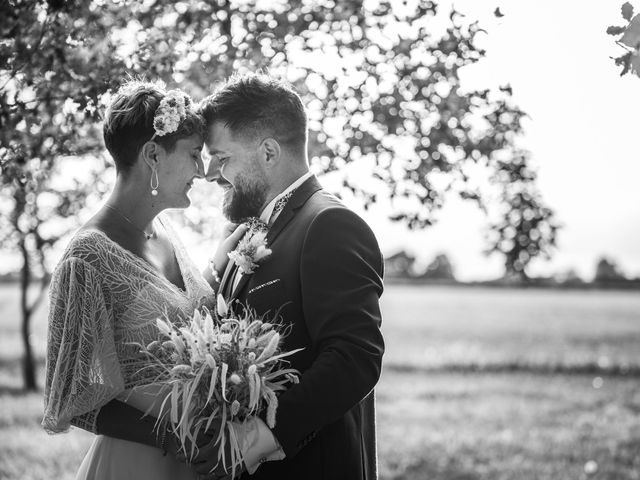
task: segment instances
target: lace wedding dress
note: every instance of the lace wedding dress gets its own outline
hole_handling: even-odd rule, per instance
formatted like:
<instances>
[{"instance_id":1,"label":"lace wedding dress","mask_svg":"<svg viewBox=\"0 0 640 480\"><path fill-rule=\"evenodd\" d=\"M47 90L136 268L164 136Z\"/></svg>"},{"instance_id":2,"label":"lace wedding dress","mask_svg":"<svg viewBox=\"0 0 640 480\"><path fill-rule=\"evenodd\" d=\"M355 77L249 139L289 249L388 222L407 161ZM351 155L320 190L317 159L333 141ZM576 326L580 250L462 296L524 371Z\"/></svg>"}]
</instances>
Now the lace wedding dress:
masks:
<instances>
[{"instance_id":1,"label":"lace wedding dress","mask_svg":"<svg viewBox=\"0 0 640 480\"><path fill-rule=\"evenodd\" d=\"M189 258L182 244L168 222L160 217L157 221L164 228L172 243L185 287L183 291L153 269L148 263L111 240L104 233L94 230L79 231L72 239L54 273L51 284L44 417L41 425L50 433L64 432L73 425L96 433L96 419L100 408L114 398L126 401L144 412L155 403L158 391L144 373L145 360L133 342L145 345L157 338L156 319L163 315L175 322L189 318L202 297L212 294L211 289ZM136 479L141 480L179 480L197 478L194 472L157 448L104 436L98 434L84 459L75 479L110 480Z\"/></svg>"}]
</instances>

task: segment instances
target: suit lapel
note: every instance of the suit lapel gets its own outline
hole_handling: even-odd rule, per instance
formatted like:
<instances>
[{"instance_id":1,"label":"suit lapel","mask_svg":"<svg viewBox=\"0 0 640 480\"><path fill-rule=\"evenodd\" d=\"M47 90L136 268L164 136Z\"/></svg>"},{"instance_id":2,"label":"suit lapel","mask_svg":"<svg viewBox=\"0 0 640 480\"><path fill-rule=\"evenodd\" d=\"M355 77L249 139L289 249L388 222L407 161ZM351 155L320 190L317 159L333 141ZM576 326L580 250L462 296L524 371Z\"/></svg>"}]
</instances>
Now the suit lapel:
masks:
<instances>
[{"instance_id":1,"label":"suit lapel","mask_svg":"<svg viewBox=\"0 0 640 480\"><path fill-rule=\"evenodd\" d=\"M297 212L315 192L322 189L322 187L314 175L298 187L288 202L267 233L267 242L270 246L284 228L293 218Z\"/></svg>"},{"instance_id":2,"label":"suit lapel","mask_svg":"<svg viewBox=\"0 0 640 480\"><path fill-rule=\"evenodd\" d=\"M322 187L314 175L298 187L270 228L266 237L267 243L270 247L273 242L282 231L287 224L294 218L297 212L315 192L322 189ZM229 302L236 300L239 297L252 275L253 274L243 274L236 288L234 290L232 284L229 288L233 290L230 296ZM228 281L232 281L233 277L231 275Z\"/></svg>"}]
</instances>

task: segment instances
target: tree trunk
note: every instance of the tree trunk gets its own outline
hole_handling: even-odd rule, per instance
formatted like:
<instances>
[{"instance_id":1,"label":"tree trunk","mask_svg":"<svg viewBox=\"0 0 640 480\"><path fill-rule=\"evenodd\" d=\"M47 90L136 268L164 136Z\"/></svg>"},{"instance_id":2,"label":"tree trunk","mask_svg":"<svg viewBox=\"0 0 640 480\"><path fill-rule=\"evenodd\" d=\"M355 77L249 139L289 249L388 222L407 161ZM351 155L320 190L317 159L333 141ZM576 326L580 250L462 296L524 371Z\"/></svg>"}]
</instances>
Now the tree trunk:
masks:
<instances>
[{"instance_id":1,"label":"tree trunk","mask_svg":"<svg viewBox=\"0 0 640 480\"><path fill-rule=\"evenodd\" d=\"M21 305L22 323L21 328L24 350L24 355L22 364L23 370L24 388L28 391L37 391L36 372L36 365L30 338L30 324L32 313L32 309L28 303L28 292L31 276L31 268L29 260L29 253L23 238L20 246L23 257L23 265L21 273L21 280L20 284L21 290Z\"/></svg>"}]
</instances>

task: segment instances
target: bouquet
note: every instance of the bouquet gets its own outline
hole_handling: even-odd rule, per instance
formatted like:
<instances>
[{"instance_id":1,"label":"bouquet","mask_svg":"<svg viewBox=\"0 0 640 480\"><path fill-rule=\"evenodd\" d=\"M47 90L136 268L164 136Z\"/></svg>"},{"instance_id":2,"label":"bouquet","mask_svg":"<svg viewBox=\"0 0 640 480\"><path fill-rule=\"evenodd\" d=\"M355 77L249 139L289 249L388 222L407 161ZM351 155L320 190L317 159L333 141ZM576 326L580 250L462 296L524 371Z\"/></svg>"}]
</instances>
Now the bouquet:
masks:
<instances>
[{"instance_id":1,"label":"bouquet","mask_svg":"<svg viewBox=\"0 0 640 480\"><path fill-rule=\"evenodd\" d=\"M215 420L220 422L220 430L215 442L218 447L218 461L227 470L229 465L234 477L236 468L242 461L240 447L230 422L243 422L247 417L266 411L267 424L272 429L275 425L275 417L278 404L277 392L285 390L289 384L298 383L299 371L285 367L285 358L301 350L281 352L281 335L278 325L264 321L251 310L245 307L239 315L230 309L219 294L217 301L217 307L213 313L205 307L195 312L190 322L177 326L162 318L156 321L162 338L144 347L143 351L150 359L147 368L154 369L155 383L167 386L168 392L163 400L156 426L163 424L178 438L180 449L192 460L196 452L195 440L200 432L208 429ZM226 459L225 448L229 444L231 457Z\"/></svg>"}]
</instances>

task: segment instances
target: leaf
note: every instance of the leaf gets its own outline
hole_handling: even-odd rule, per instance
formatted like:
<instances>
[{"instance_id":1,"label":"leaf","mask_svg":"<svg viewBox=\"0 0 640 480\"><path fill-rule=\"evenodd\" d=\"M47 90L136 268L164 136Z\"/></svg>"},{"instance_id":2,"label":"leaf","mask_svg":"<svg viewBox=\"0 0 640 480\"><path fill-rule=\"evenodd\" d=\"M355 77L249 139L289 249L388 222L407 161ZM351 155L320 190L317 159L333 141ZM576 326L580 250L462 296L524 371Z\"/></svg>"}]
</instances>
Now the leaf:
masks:
<instances>
[{"instance_id":1,"label":"leaf","mask_svg":"<svg viewBox=\"0 0 640 480\"><path fill-rule=\"evenodd\" d=\"M504 17L504 15L501 11L499 7L497 7L494 12L494 15L498 18Z\"/></svg>"},{"instance_id":2,"label":"leaf","mask_svg":"<svg viewBox=\"0 0 640 480\"><path fill-rule=\"evenodd\" d=\"M640 14L634 17L631 21L624 34L619 41L630 48L637 49L640 42Z\"/></svg>"},{"instance_id":3,"label":"leaf","mask_svg":"<svg viewBox=\"0 0 640 480\"><path fill-rule=\"evenodd\" d=\"M622 5L621 10L622 15L625 20L630 21L633 15L633 6L628 2L627 2Z\"/></svg>"},{"instance_id":4,"label":"leaf","mask_svg":"<svg viewBox=\"0 0 640 480\"><path fill-rule=\"evenodd\" d=\"M217 299L217 313L220 318L224 318L227 316L228 312L228 307L225 301L223 296L220 294L218 294Z\"/></svg>"},{"instance_id":5,"label":"leaf","mask_svg":"<svg viewBox=\"0 0 640 480\"><path fill-rule=\"evenodd\" d=\"M251 411L253 411L254 405L256 402L257 395L257 391L255 379L255 375L259 375L256 373L250 377L248 382L249 386L249 407Z\"/></svg>"},{"instance_id":6,"label":"leaf","mask_svg":"<svg viewBox=\"0 0 640 480\"><path fill-rule=\"evenodd\" d=\"M161 333L162 333L168 337L172 336L171 335L172 329L168 322L165 322L163 319L159 318L156 320L156 324Z\"/></svg>"},{"instance_id":7,"label":"leaf","mask_svg":"<svg viewBox=\"0 0 640 480\"><path fill-rule=\"evenodd\" d=\"M630 51L625 54L619 57L614 59L616 65L619 66L623 66L623 68L620 74L620 76L624 76L627 72L628 73L631 67L631 62L632 52Z\"/></svg>"},{"instance_id":8,"label":"leaf","mask_svg":"<svg viewBox=\"0 0 640 480\"><path fill-rule=\"evenodd\" d=\"M271 357L277 350L280 338L280 335L276 332L271 338L269 342L265 348L257 358L255 363L258 364L262 363Z\"/></svg>"},{"instance_id":9,"label":"leaf","mask_svg":"<svg viewBox=\"0 0 640 480\"><path fill-rule=\"evenodd\" d=\"M226 386L228 366L227 364L223 362L222 366L221 377L221 381L222 395L224 400L227 401L226 394Z\"/></svg>"},{"instance_id":10,"label":"leaf","mask_svg":"<svg viewBox=\"0 0 640 480\"><path fill-rule=\"evenodd\" d=\"M509 84L505 84L507 85L501 86L500 85L499 90L508 94L509 95L513 95L513 89L511 85Z\"/></svg>"},{"instance_id":11,"label":"leaf","mask_svg":"<svg viewBox=\"0 0 640 480\"><path fill-rule=\"evenodd\" d=\"M300 348L300 349L293 350L282 353L271 357L261 362L263 364L271 363L272 362L292 355L303 350L304 350L304 348Z\"/></svg>"},{"instance_id":12,"label":"leaf","mask_svg":"<svg viewBox=\"0 0 640 480\"><path fill-rule=\"evenodd\" d=\"M212 369L211 375L211 379L209 389L207 402L213 402L214 398L215 390L216 383L217 383L218 368L217 366Z\"/></svg>"},{"instance_id":13,"label":"leaf","mask_svg":"<svg viewBox=\"0 0 640 480\"><path fill-rule=\"evenodd\" d=\"M270 391L267 409L267 414L266 416L267 424L272 430L276 424L276 413L278 406L278 400L276 394Z\"/></svg>"},{"instance_id":14,"label":"leaf","mask_svg":"<svg viewBox=\"0 0 640 480\"><path fill-rule=\"evenodd\" d=\"M177 403L179 392L178 384L174 382L173 387L171 394L171 421L174 425L178 423L178 407Z\"/></svg>"},{"instance_id":15,"label":"leaf","mask_svg":"<svg viewBox=\"0 0 640 480\"><path fill-rule=\"evenodd\" d=\"M631 68L633 73L640 76L640 54L636 53L631 56Z\"/></svg>"},{"instance_id":16,"label":"leaf","mask_svg":"<svg viewBox=\"0 0 640 480\"><path fill-rule=\"evenodd\" d=\"M218 456L219 460L221 456L222 461L223 469L227 471L226 462L225 448L226 442L226 436L223 432L225 431L226 427L226 423L222 423L220 431L221 431L220 442L220 444Z\"/></svg>"},{"instance_id":17,"label":"leaf","mask_svg":"<svg viewBox=\"0 0 640 480\"><path fill-rule=\"evenodd\" d=\"M227 423L229 431L229 435L230 451L232 466L232 473L231 478L235 478L235 472L236 468L240 462L239 459L242 458L242 453L233 427L230 421Z\"/></svg>"},{"instance_id":18,"label":"leaf","mask_svg":"<svg viewBox=\"0 0 640 480\"><path fill-rule=\"evenodd\" d=\"M156 423L157 428L161 419L161 418L166 417L167 413L165 406L166 406L168 401L170 401L172 396L171 392L168 392L165 397L160 407L160 415Z\"/></svg>"},{"instance_id":19,"label":"leaf","mask_svg":"<svg viewBox=\"0 0 640 480\"><path fill-rule=\"evenodd\" d=\"M193 439L197 438L199 433L202 428L203 424L201 421L200 423L198 423L194 429L193 434ZM194 440L194 442L192 442L191 461L194 457L195 449L197 448L197 444Z\"/></svg>"},{"instance_id":20,"label":"leaf","mask_svg":"<svg viewBox=\"0 0 640 480\"><path fill-rule=\"evenodd\" d=\"M609 26L606 31L607 34L615 36L620 35L624 33L626 29L626 27L614 26Z\"/></svg>"},{"instance_id":21,"label":"leaf","mask_svg":"<svg viewBox=\"0 0 640 480\"><path fill-rule=\"evenodd\" d=\"M216 440L215 444L218 444L220 441L223 445L224 443L224 433L225 429L224 426L227 420L227 410L226 403L222 402L222 413L220 419L221 421L217 439ZM224 447L220 447L221 450Z\"/></svg>"},{"instance_id":22,"label":"leaf","mask_svg":"<svg viewBox=\"0 0 640 480\"><path fill-rule=\"evenodd\" d=\"M207 343L213 343L214 339L214 333L213 320L210 314L208 313L207 313L204 318L204 336Z\"/></svg>"},{"instance_id":23,"label":"leaf","mask_svg":"<svg viewBox=\"0 0 640 480\"><path fill-rule=\"evenodd\" d=\"M192 402L195 393L200 383L200 381L205 370L204 366L200 368L196 376L190 383L188 381L185 385L184 406L183 418L189 417L191 414L190 406Z\"/></svg>"}]
</instances>

